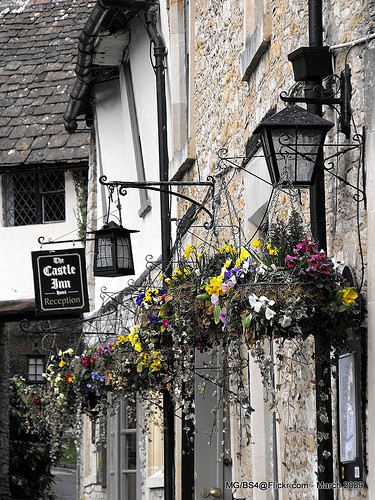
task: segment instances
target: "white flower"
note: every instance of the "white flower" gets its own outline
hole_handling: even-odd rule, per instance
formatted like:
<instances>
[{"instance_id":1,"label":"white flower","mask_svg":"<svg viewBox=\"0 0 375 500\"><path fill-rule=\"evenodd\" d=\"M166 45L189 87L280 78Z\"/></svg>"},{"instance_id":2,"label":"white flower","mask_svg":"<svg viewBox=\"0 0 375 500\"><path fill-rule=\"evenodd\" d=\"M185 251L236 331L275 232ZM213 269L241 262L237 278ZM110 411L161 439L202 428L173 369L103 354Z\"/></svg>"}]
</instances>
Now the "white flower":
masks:
<instances>
[{"instance_id":1,"label":"white flower","mask_svg":"<svg viewBox=\"0 0 375 500\"><path fill-rule=\"evenodd\" d=\"M261 296L259 299L264 305L267 304L270 306L273 306L275 303L275 301L271 299L269 299L265 296Z\"/></svg>"},{"instance_id":2,"label":"white flower","mask_svg":"<svg viewBox=\"0 0 375 500\"><path fill-rule=\"evenodd\" d=\"M263 263L261 263L256 269L256 273L259 274L264 275L266 272L266 268L267 270L266 265L265 267Z\"/></svg>"},{"instance_id":3,"label":"white flower","mask_svg":"<svg viewBox=\"0 0 375 500\"><path fill-rule=\"evenodd\" d=\"M246 259L242 264L242 269L246 275L248 273L250 265L250 259Z\"/></svg>"},{"instance_id":4,"label":"white flower","mask_svg":"<svg viewBox=\"0 0 375 500\"><path fill-rule=\"evenodd\" d=\"M281 321L280 320L280 325L283 327L288 327L290 326L292 322L292 318L288 316L284 315Z\"/></svg>"},{"instance_id":5,"label":"white flower","mask_svg":"<svg viewBox=\"0 0 375 500\"><path fill-rule=\"evenodd\" d=\"M259 313L263 305L263 304L255 294L251 294L253 295L249 296L249 301L250 305L254 310L255 312Z\"/></svg>"},{"instance_id":6,"label":"white flower","mask_svg":"<svg viewBox=\"0 0 375 500\"><path fill-rule=\"evenodd\" d=\"M276 314L277 313L268 307L266 307L265 314L265 316L267 320L271 320Z\"/></svg>"}]
</instances>

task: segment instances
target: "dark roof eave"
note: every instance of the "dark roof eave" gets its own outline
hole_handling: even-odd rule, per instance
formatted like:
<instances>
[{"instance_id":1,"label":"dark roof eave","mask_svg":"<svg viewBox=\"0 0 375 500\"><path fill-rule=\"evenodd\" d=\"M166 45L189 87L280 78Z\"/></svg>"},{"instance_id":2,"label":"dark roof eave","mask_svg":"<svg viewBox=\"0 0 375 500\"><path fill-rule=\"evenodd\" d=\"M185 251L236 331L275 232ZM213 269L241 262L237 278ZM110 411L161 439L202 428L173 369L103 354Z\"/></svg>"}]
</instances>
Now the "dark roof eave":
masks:
<instances>
[{"instance_id":1,"label":"dark roof eave","mask_svg":"<svg viewBox=\"0 0 375 500\"><path fill-rule=\"evenodd\" d=\"M158 0L98 0L85 25L79 38L79 43L76 70L77 75L64 116L65 129L70 133L74 133L77 128L77 117L83 112L82 108L86 107L90 85L92 79L91 74L92 60L94 52L94 40L98 33L108 10L112 8L126 10L145 10L152 6L158 4Z\"/></svg>"}]
</instances>

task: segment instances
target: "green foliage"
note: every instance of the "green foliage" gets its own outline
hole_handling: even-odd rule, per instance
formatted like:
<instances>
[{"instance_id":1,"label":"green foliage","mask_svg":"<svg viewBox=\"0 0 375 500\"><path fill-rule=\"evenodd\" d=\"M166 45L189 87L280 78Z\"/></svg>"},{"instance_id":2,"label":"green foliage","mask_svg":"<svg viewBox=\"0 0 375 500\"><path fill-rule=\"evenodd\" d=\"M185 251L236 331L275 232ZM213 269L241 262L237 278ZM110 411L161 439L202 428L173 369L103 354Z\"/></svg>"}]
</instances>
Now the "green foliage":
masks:
<instances>
[{"instance_id":1,"label":"green foliage","mask_svg":"<svg viewBox=\"0 0 375 500\"><path fill-rule=\"evenodd\" d=\"M10 484L12 499L17 500L51 500L55 497L50 490L52 483L50 452L51 445L49 430L43 415L39 396L29 388L21 377L14 376L10 381L10 407L9 411L10 425Z\"/></svg>"},{"instance_id":2,"label":"green foliage","mask_svg":"<svg viewBox=\"0 0 375 500\"><path fill-rule=\"evenodd\" d=\"M288 254L291 254L295 245L300 241L302 241L306 238L306 234L304 234L302 217L296 210L292 210L289 217L286 221L278 219L270 227L268 233L268 240L271 245L279 249L279 255L283 258ZM284 265L284 261L282 260L280 264L282 266Z\"/></svg>"},{"instance_id":3,"label":"green foliage","mask_svg":"<svg viewBox=\"0 0 375 500\"><path fill-rule=\"evenodd\" d=\"M63 446L63 453L59 461L60 465L76 465L77 461L77 450L75 444L75 442L73 438L68 438L70 439L67 439Z\"/></svg>"}]
</instances>

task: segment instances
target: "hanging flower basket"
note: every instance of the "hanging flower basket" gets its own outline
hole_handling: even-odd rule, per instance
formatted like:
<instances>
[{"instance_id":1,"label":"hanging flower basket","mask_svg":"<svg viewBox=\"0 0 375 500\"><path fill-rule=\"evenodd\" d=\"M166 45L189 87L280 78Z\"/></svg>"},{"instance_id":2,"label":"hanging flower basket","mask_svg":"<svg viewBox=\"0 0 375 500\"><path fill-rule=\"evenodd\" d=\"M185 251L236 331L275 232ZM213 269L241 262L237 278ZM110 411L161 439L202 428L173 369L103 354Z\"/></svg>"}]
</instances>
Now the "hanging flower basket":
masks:
<instances>
[{"instance_id":1,"label":"hanging flower basket","mask_svg":"<svg viewBox=\"0 0 375 500\"><path fill-rule=\"evenodd\" d=\"M197 294L193 283L185 282L174 287L168 292L167 299L171 307L172 323L173 328L177 330L184 330L190 338L192 346L196 347L199 351L204 351L222 338L222 328L223 326L221 322L215 322L213 311L214 306L211 302L210 297L203 298Z\"/></svg>"},{"instance_id":2,"label":"hanging flower basket","mask_svg":"<svg viewBox=\"0 0 375 500\"><path fill-rule=\"evenodd\" d=\"M200 269L201 284L199 289L191 281L172 286L167 293L170 297L173 327L178 330L189 328L193 345L200 350L208 349L214 341L226 340L244 333L247 344L252 347L256 341L265 338L289 339L298 335L305 338L320 331L333 338L343 336L352 324L355 301L358 295L354 288L345 286L344 279L337 265L313 241L306 239L292 246L280 248L270 243L253 242L254 248L261 248L260 253L242 248L236 252L231 251L227 253L222 265L220 274L213 276L203 275ZM197 275L192 269L188 275Z\"/></svg>"}]
</instances>

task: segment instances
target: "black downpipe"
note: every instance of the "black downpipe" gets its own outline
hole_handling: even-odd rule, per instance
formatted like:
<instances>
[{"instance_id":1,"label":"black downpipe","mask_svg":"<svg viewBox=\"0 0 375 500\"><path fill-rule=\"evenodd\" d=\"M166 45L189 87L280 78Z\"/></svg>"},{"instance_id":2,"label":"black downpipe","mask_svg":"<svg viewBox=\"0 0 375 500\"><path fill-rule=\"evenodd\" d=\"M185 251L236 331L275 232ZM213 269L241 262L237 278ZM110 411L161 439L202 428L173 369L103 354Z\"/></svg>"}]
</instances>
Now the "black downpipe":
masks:
<instances>
[{"instance_id":1,"label":"black downpipe","mask_svg":"<svg viewBox=\"0 0 375 500\"><path fill-rule=\"evenodd\" d=\"M331 375L330 364L326 354L331 351L331 346L325 335L325 331L319 331L315 337L315 356L316 390L317 438L317 449L318 465L317 478L319 482L333 483L333 457L332 422ZM323 162L323 157L321 157L315 183L310 190L310 208L312 233L320 248L327 249L325 195L325 186ZM308 4L309 10L309 47L323 47L323 29L322 0L309 0ZM333 500L333 489L318 489L318 500ZM314 86L323 84L321 78L309 83L306 89L306 97L313 95ZM307 104L307 110L322 117L322 106L318 104ZM321 441L318 436L326 436ZM322 411L327 414L321 418Z\"/></svg>"},{"instance_id":2,"label":"black downpipe","mask_svg":"<svg viewBox=\"0 0 375 500\"><path fill-rule=\"evenodd\" d=\"M70 94L68 105L64 115L65 128L70 133L74 132L77 128L77 118L83 101L87 95L91 79L91 71L95 40L107 11L106 7L101 5L100 0L95 6L84 26L79 38L78 53L76 67L76 71L77 77L73 88Z\"/></svg>"},{"instance_id":3,"label":"black downpipe","mask_svg":"<svg viewBox=\"0 0 375 500\"><path fill-rule=\"evenodd\" d=\"M162 38L157 29L157 19L158 7L156 5L145 11L145 20L150 40L153 46L153 50L155 61L155 66L157 101L158 129L159 159L159 171L160 181L169 181L169 163L168 154L167 131L166 93L165 88L165 64L166 50ZM174 483L175 475L175 463L174 459L175 441L174 418L174 407L168 390L164 388L163 395L163 414L164 436L164 500L173 500L175 497L175 487ZM169 195L167 191L161 190L160 195L161 225L162 267L165 274L170 274L171 246L171 233L170 212Z\"/></svg>"},{"instance_id":4,"label":"black downpipe","mask_svg":"<svg viewBox=\"0 0 375 500\"><path fill-rule=\"evenodd\" d=\"M164 62L166 55L166 50L162 38L157 29L157 18L158 6L153 6L145 12L145 20L149 36L154 48L155 68L157 101L159 160L159 173L160 181L169 181L169 163L168 154L167 131L166 90L165 92L165 67ZM167 273L170 268L169 264L171 256L171 230L169 200L169 195L167 191L161 190L160 196L161 210L161 222L163 272Z\"/></svg>"}]
</instances>

